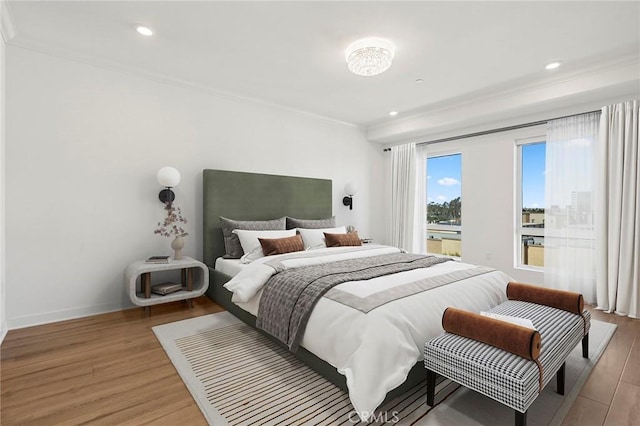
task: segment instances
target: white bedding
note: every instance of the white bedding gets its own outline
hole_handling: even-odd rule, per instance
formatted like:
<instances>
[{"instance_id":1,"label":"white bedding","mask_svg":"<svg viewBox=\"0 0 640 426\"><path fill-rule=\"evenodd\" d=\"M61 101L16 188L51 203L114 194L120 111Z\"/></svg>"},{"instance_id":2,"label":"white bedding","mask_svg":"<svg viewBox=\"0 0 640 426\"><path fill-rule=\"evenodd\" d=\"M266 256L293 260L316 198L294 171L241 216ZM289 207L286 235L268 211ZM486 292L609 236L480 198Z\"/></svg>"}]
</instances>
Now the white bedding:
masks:
<instances>
[{"instance_id":1,"label":"white bedding","mask_svg":"<svg viewBox=\"0 0 640 426\"><path fill-rule=\"evenodd\" d=\"M387 393L404 382L410 370L422 357L422 349L426 341L442 333L441 318L445 307L452 306L476 312L489 309L505 300L506 286L510 278L500 271L495 271L393 301L365 313L324 297L317 304L310 317L301 345L308 350L335 367L345 376L352 404L362 419L366 420L384 399ZM244 267L225 287L233 293L232 301L253 315L257 314L263 285L276 270L264 263L277 259L286 268L352 258L399 252L395 247L368 245L361 249L329 248L305 252L312 257L299 257L305 254L269 256ZM429 268L409 271L365 281L351 281L334 288L362 297L399 285L427 277L477 266L452 261L435 265Z\"/></svg>"},{"instance_id":2,"label":"white bedding","mask_svg":"<svg viewBox=\"0 0 640 426\"><path fill-rule=\"evenodd\" d=\"M233 277L237 275L243 268L248 265L242 263L240 259L226 259L221 257L216 259L215 264L215 269L226 275Z\"/></svg>"}]
</instances>

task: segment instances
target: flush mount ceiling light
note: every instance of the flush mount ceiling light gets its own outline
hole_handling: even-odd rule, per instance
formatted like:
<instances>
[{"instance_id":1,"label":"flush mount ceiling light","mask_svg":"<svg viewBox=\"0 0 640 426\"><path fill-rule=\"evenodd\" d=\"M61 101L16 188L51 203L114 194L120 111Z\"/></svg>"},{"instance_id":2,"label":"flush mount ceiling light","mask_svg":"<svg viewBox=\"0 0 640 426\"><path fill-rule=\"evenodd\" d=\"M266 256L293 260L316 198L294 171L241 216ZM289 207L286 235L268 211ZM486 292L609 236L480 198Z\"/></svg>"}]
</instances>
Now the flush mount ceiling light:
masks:
<instances>
[{"instance_id":1,"label":"flush mount ceiling light","mask_svg":"<svg viewBox=\"0 0 640 426\"><path fill-rule=\"evenodd\" d=\"M395 51L393 44L388 40L377 38L366 38L356 41L349 45L345 52L345 56L349 70L358 75L363 76L373 76L381 73L387 70L391 65Z\"/></svg>"},{"instance_id":2,"label":"flush mount ceiling light","mask_svg":"<svg viewBox=\"0 0 640 426\"><path fill-rule=\"evenodd\" d=\"M136 29L136 31L142 35L146 36L150 36L153 35L153 31L150 28L142 26L137 26Z\"/></svg>"},{"instance_id":3,"label":"flush mount ceiling light","mask_svg":"<svg viewBox=\"0 0 640 426\"><path fill-rule=\"evenodd\" d=\"M398 111L390 111L389 114L389 116L396 116L398 115Z\"/></svg>"}]
</instances>

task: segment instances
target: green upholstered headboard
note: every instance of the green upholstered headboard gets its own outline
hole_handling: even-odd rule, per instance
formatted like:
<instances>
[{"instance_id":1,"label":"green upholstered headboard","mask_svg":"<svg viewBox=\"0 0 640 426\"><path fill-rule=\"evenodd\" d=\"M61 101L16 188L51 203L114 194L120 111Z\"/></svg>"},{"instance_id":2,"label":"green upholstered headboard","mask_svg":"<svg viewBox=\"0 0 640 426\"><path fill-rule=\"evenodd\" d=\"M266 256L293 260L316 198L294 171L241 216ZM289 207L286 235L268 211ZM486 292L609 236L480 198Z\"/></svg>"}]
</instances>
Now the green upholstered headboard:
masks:
<instances>
[{"instance_id":1,"label":"green upholstered headboard","mask_svg":"<svg viewBox=\"0 0 640 426\"><path fill-rule=\"evenodd\" d=\"M305 219L327 218L332 216L332 180L260 174L218 170L203 170L203 249L204 263L213 267L217 258L225 254L224 244L219 217L223 216L231 219L242 220L267 220L287 216Z\"/></svg>"}]
</instances>

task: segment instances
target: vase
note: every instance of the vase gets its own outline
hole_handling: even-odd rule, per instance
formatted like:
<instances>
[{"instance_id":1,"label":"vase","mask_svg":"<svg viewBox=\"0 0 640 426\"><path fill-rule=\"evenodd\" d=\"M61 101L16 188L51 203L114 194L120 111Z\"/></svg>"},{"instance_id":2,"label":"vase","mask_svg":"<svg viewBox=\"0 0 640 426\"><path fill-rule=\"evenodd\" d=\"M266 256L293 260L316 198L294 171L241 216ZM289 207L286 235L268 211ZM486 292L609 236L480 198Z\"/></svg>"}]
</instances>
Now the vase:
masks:
<instances>
[{"instance_id":1,"label":"vase","mask_svg":"<svg viewBox=\"0 0 640 426\"><path fill-rule=\"evenodd\" d=\"M174 251L174 260L181 260L182 258L182 248L184 247L185 241L184 243L184 238L181 236L176 236L174 240L172 241L171 246L171 247Z\"/></svg>"}]
</instances>

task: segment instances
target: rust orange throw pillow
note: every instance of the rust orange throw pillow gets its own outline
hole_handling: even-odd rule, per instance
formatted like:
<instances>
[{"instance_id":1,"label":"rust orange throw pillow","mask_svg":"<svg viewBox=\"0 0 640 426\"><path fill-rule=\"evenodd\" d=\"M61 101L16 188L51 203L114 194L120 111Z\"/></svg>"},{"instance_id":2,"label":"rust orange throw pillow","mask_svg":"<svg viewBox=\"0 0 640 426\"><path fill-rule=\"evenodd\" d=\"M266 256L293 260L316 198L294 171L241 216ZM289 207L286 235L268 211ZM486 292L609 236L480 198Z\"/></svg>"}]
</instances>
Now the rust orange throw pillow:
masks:
<instances>
[{"instance_id":1,"label":"rust orange throw pillow","mask_svg":"<svg viewBox=\"0 0 640 426\"><path fill-rule=\"evenodd\" d=\"M296 236L274 239L270 239L258 238L265 256L281 254L300 251L304 251L304 246L302 238L300 235L294 235Z\"/></svg>"},{"instance_id":2,"label":"rust orange throw pillow","mask_svg":"<svg viewBox=\"0 0 640 426\"><path fill-rule=\"evenodd\" d=\"M528 302L552 307L570 312L576 314L581 315L584 309L584 305L583 296L578 293L518 283L513 282L509 282L506 291L508 299Z\"/></svg>"},{"instance_id":3,"label":"rust orange throw pillow","mask_svg":"<svg viewBox=\"0 0 640 426\"><path fill-rule=\"evenodd\" d=\"M445 310L442 320L442 324L445 331L485 343L530 360L535 360L539 357L541 346L541 337L538 331L517 325L451 307Z\"/></svg>"},{"instance_id":4,"label":"rust orange throw pillow","mask_svg":"<svg viewBox=\"0 0 640 426\"><path fill-rule=\"evenodd\" d=\"M351 233L341 234L336 234L324 233L325 239L325 243L327 247L353 246L361 246L362 243L356 231Z\"/></svg>"}]
</instances>

